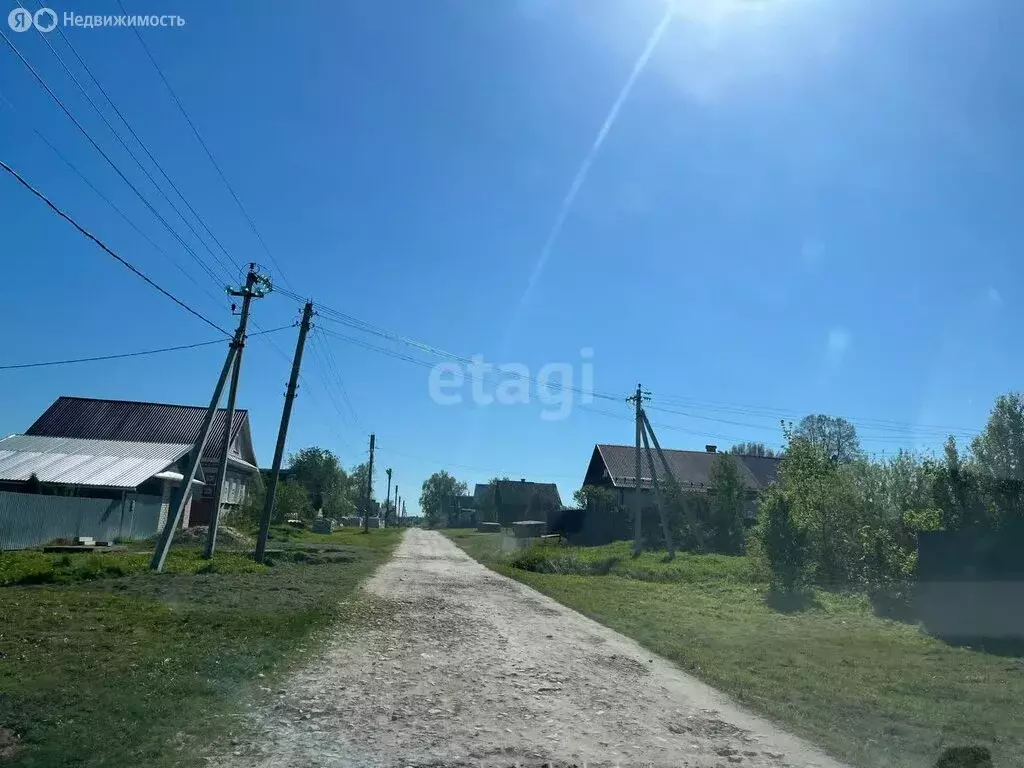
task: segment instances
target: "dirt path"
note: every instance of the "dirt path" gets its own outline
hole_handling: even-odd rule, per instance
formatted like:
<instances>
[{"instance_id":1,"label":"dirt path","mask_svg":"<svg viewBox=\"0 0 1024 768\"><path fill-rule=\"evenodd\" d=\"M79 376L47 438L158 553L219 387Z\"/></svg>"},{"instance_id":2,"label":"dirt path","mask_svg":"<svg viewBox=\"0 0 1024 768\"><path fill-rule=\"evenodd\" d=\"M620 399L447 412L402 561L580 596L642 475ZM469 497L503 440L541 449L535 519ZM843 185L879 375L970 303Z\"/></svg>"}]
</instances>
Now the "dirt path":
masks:
<instances>
[{"instance_id":1,"label":"dirt path","mask_svg":"<svg viewBox=\"0 0 1024 768\"><path fill-rule=\"evenodd\" d=\"M473 561L439 533L411 529L393 557L364 588L387 608L376 612L369 628L343 630L333 637L327 652L287 682L275 705L259 717L264 737L227 764L302 768L316 766L544 766L747 766L840 768L839 764L766 722L740 710L726 698L630 640Z\"/></svg>"}]
</instances>

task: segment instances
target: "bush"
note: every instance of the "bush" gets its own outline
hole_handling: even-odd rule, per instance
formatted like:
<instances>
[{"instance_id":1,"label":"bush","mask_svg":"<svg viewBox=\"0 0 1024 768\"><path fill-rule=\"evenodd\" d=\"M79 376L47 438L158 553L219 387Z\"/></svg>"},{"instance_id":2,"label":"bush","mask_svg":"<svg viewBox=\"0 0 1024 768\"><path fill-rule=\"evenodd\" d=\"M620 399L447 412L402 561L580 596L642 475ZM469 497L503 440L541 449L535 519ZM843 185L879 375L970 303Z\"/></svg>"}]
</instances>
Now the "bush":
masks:
<instances>
[{"instance_id":1,"label":"bush","mask_svg":"<svg viewBox=\"0 0 1024 768\"><path fill-rule=\"evenodd\" d=\"M756 535L757 546L752 548L768 576L771 588L775 591L790 592L798 589L805 584L807 572L807 555L806 536L797 526L790 516L788 503L782 490L773 485L762 497L759 510Z\"/></svg>"}]
</instances>

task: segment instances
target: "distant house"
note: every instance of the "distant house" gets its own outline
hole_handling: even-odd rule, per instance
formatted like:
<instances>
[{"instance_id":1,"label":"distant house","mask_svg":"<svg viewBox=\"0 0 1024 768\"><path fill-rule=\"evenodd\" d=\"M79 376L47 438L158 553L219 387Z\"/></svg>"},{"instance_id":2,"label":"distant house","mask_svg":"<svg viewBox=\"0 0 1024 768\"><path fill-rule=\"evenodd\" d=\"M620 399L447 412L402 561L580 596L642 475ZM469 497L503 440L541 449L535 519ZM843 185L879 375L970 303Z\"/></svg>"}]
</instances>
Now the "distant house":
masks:
<instances>
[{"instance_id":1,"label":"distant house","mask_svg":"<svg viewBox=\"0 0 1024 768\"><path fill-rule=\"evenodd\" d=\"M192 447L198 439L206 409L202 406L192 406L147 402L70 397L59 397L25 432L29 436L160 444ZM234 412L230 434L227 475L222 500L222 512L229 511L243 502L259 471L253 449L247 410L239 409ZM190 510L186 509L181 525L208 523L211 517L218 462L222 449L226 410L220 409L216 414L197 477L203 484L198 498L193 497Z\"/></svg>"},{"instance_id":2,"label":"distant house","mask_svg":"<svg viewBox=\"0 0 1024 768\"><path fill-rule=\"evenodd\" d=\"M548 523L562 508L562 502L556 485L552 483L536 483L520 479L519 481L509 480L499 480L494 483L494 506L498 523L505 525L524 520L542 520Z\"/></svg>"},{"instance_id":3,"label":"distant house","mask_svg":"<svg viewBox=\"0 0 1024 768\"><path fill-rule=\"evenodd\" d=\"M477 513L478 520L494 522L490 519L494 514L494 485L490 483L483 484L479 483L475 484L472 503L473 507Z\"/></svg>"},{"instance_id":4,"label":"distant house","mask_svg":"<svg viewBox=\"0 0 1024 768\"><path fill-rule=\"evenodd\" d=\"M442 519L446 527L455 528L475 527L478 519L478 513L474 503L474 496L460 495L442 499L441 507Z\"/></svg>"},{"instance_id":5,"label":"distant house","mask_svg":"<svg viewBox=\"0 0 1024 768\"><path fill-rule=\"evenodd\" d=\"M597 444L594 449L584 480L584 485L607 487L615 492L621 505L633 508L636 504L636 455L634 445ZM710 445L703 451L665 449L663 453L675 480L684 491L706 492L711 489L710 472L719 455L715 445ZM777 478L780 458L729 454L737 463L741 478L751 497L749 516L753 517L756 506L754 502L758 494ZM653 502L652 476L646 453L641 452L640 502L643 507ZM658 456L654 452L655 468L660 483L665 481L665 470Z\"/></svg>"}]
</instances>

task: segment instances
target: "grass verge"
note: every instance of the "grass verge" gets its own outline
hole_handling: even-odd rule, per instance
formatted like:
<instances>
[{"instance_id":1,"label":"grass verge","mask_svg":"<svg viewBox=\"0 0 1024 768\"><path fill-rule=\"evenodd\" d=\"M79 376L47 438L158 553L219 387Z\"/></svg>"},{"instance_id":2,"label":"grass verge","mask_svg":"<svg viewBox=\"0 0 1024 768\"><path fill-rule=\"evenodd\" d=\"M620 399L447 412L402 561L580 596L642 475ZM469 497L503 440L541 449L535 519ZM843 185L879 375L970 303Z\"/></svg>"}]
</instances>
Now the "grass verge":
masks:
<instances>
[{"instance_id":1,"label":"grass verge","mask_svg":"<svg viewBox=\"0 0 1024 768\"><path fill-rule=\"evenodd\" d=\"M771 608L766 588L746 558L681 554L671 563L663 562L663 553L650 553L632 561L628 542L584 549L562 548L503 555L499 552L498 535L456 530L444 532L475 559L636 640L755 710L847 761L866 768L932 766L946 746L976 744L990 748L995 765L1018 766L1024 753L1024 660L950 646L910 625L876 617L866 597L814 591L797 610Z\"/></svg>"},{"instance_id":2,"label":"grass verge","mask_svg":"<svg viewBox=\"0 0 1024 768\"><path fill-rule=\"evenodd\" d=\"M0 553L0 607L0 734L7 733L3 768L62 768L70 766L184 766L204 764L198 751L236 728L233 717L241 708L239 701L257 690L309 647L310 633L339 619L339 602L386 559L402 533L397 529L381 529L365 534L348 531L327 535L314 546L272 539L272 545L284 548L271 567L258 566L239 553L218 553L213 561L203 561L194 548L172 549L165 574L151 574L145 569L149 554L131 551L98 555L44 555L40 553Z\"/></svg>"}]
</instances>

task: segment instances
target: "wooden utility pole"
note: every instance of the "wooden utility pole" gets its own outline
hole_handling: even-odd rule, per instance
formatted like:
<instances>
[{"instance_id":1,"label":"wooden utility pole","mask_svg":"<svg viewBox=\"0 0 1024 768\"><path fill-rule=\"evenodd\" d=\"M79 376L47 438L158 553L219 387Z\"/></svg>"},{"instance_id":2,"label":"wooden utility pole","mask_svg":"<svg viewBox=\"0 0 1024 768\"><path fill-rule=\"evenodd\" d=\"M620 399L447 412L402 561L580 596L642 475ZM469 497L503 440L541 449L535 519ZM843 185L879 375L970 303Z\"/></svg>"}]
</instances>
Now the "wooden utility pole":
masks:
<instances>
[{"instance_id":1,"label":"wooden utility pole","mask_svg":"<svg viewBox=\"0 0 1024 768\"><path fill-rule=\"evenodd\" d=\"M228 457L231 445L231 438L235 406L251 300L255 298L262 298L270 289L269 279L257 272L255 263L250 263L244 289L227 289L230 295L243 297L239 324L231 345L235 350L235 359L229 388L220 455L218 465L213 503L203 557L207 559L212 558L215 550L222 498L226 480Z\"/></svg>"},{"instance_id":2,"label":"wooden utility pole","mask_svg":"<svg viewBox=\"0 0 1024 768\"><path fill-rule=\"evenodd\" d=\"M188 467L179 486L175 490L170 500L168 517L150 563L151 570L158 571L162 570L172 541L175 529L186 507L191 501L191 486L207 443L215 414L237 351L232 343L229 349L211 400L203 420L198 438L189 456Z\"/></svg>"},{"instance_id":3,"label":"wooden utility pole","mask_svg":"<svg viewBox=\"0 0 1024 768\"><path fill-rule=\"evenodd\" d=\"M386 470L388 480L387 489L386 500L384 508L384 524L387 525L387 511L390 504L390 495L392 475L392 470L389 466ZM397 485L396 487L396 498L397 496Z\"/></svg>"},{"instance_id":4,"label":"wooden utility pole","mask_svg":"<svg viewBox=\"0 0 1024 768\"><path fill-rule=\"evenodd\" d=\"M304 307L296 348L286 394L269 482L254 556L255 562L264 562L269 529L272 519L278 482L290 417L295 396L305 342L314 312L312 302L307 302Z\"/></svg>"},{"instance_id":5,"label":"wooden utility pole","mask_svg":"<svg viewBox=\"0 0 1024 768\"><path fill-rule=\"evenodd\" d=\"M368 523L372 493L373 466L375 445L375 435L371 433L369 444L369 458L364 509L364 532L369 532L369 521Z\"/></svg>"}]
</instances>

